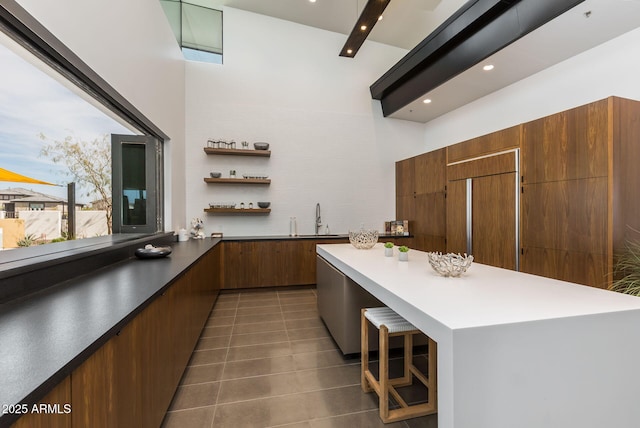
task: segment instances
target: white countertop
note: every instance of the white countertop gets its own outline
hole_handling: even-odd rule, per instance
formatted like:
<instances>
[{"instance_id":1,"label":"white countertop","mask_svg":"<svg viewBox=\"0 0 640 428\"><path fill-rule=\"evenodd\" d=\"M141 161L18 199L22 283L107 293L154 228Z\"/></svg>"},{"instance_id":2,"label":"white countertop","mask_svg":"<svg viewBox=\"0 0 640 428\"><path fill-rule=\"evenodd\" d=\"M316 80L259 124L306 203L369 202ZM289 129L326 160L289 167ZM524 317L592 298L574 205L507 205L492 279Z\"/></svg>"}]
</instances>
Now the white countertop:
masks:
<instances>
[{"instance_id":1,"label":"white countertop","mask_svg":"<svg viewBox=\"0 0 640 428\"><path fill-rule=\"evenodd\" d=\"M640 298L595 288L475 263L460 278L446 278L437 274L428 263L426 253L415 250L409 251L409 262L399 262L396 257L384 257L383 243L379 243L371 250L359 250L349 244L318 245L318 253L330 261L347 265L359 272L365 272L370 280L382 285L394 294L440 322L451 330L593 314L636 309L640 309Z\"/></svg>"},{"instance_id":2,"label":"white countertop","mask_svg":"<svg viewBox=\"0 0 640 428\"><path fill-rule=\"evenodd\" d=\"M633 369L640 360L640 298L608 291L474 263L461 278L444 278L435 273L428 263L426 253L410 249L408 262L399 262L396 257L384 257L383 244L378 244L371 250L359 250L348 244L316 245L318 254L387 306L401 315L437 342L438 372L438 427L443 428L600 428L604 426L619 428L637 428L640 424L640 407L636 404L640 391L640 373Z\"/></svg>"}]
</instances>

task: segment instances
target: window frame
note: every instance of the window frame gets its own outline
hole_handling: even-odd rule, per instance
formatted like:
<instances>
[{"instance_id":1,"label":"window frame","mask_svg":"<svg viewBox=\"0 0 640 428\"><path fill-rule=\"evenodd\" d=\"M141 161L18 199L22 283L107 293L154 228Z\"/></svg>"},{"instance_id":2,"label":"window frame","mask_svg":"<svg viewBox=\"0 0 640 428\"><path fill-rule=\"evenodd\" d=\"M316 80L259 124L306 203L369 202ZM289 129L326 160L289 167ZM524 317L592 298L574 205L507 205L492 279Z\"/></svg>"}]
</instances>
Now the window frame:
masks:
<instances>
[{"instance_id":1,"label":"window frame","mask_svg":"<svg viewBox=\"0 0 640 428\"><path fill-rule=\"evenodd\" d=\"M162 206L161 199L156 196L162 192L163 185L162 176L158 173L163 164L163 155L162 148L158 140L149 136L111 134L112 158L112 221L113 233L154 233L162 230ZM145 179L145 187L147 194L145 198L146 208L145 222L141 224L131 224L124 221L123 216L123 208L124 204L123 195L124 186L123 186L125 170L124 159L125 155L123 149L123 145L138 145L144 147Z\"/></svg>"},{"instance_id":2,"label":"window frame","mask_svg":"<svg viewBox=\"0 0 640 428\"><path fill-rule=\"evenodd\" d=\"M14 0L3 0L0 4L0 31L23 47L77 87L89 95L99 103L144 135L155 138L158 142L160 153L163 149L164 143L169 137L94 71ZM164 206L164 182L163 159L161 153L160 162L157 166L158 170L159 192L156 196L160 207ZM164 226L164 211L159 209L158 230L162 230Z\"/></svg>"},{"instance_id":3,"label":"window frame","mask_svg":"<svg viewBox=\"0 0 640 428\"><path fill-rule=\"evenodd\" d=\"M170 138L129 102L76 55L14 0L3 0L0 6L0 30L70 81L135 128L146 134L154 136L162 142Z\"/></svg>"}]
</instances>

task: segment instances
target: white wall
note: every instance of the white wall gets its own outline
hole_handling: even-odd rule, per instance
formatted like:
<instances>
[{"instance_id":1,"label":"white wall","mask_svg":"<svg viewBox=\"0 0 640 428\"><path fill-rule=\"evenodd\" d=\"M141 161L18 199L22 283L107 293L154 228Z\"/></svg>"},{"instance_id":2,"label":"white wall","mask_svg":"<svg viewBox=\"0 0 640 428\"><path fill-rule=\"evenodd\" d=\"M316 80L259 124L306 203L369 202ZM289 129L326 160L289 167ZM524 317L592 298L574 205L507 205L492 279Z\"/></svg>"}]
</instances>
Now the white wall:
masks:
<instances>
[{"instance_id":1,"label":"white wall","mask_svg":"<svg viewBox=\"0 0 640 428\"><path fill-rule=\"evenodd\" d=\"M157 126L172 139L165 147L167 160L166 179L166 206L167 228L171 229L174 222L185 223L184 133L184 63L181 53L158 0L111 0L106 2L65 0L53 1L27 0L16 1L59 39Z\"/></svg>"},{"instance_id":2,"label":"white wall","mask_svg":"<svg viewBox=\"0 0 640 428\"><path fill-rule=\"evenodd\" d=\"M166 153L170 167L167 174L168 214L167 228L184 227L193 216L205 217L206 231L221 230L227 235L264 235L288 233L289 216L297 216L300 233L312 233L315 204L321 202L324 220L336 234L365 223L367 227L381 227L382 221L394 217L394 161L613 95L640 99L640 57L632 54L640 43L640 30L636 30L440 117L425 125L382 118L378 102L372 101L367 88L405 54L403 50L367 41L354 60L337 56L346 36L229 8L224 11L225 65L184 63L158 0L96 2L17 0L24 7L151 120L172 138ZM205 156L202 149L208 137L269 142L273 153L270 159ZM260 217L207 215L202 211L210 201L272 201L272 214ZM206 185L202 178L215 169L227 174L230 168L242 172L266 172L273 180L268 188Z\"/></svg>"},{"instance_id":3,"label":"white wall","mask_svg":"<svg viewBox=\"0 0 640 428\"><path fill-rule=\"evenodd\" d=\"M346 38L342 35L227 7L224 11L224 66L189 62L186 66L186 104L187 216L205 218L205 232L222 231L226 236L289 234L289 216L297 216L299 234L314 233L315 204L321 203L323 223L329 224L332 233L343 233L364 223L366 227L381 229L384 221L395 217L395 161L423 151L424 124L382 118L379 103L371 100L368 87L405 54L404 50L367 41L354 59L342 58L338 54ZM268 159L260 158L204 155L203 148L208 137L271 143L272 156ZM206 214L202 210L214 201L255 202L271 201L272 213L266 216L221 216ZM225 178L231 168L239 173L256 172L268 174L272 181L270 187L204 184L203 178L211 171L221 171Z\"/></svg>"},{"instance_id":4,"label":"white wall","mask_svg":"<svg viewBox=\"0 0 640 428\"><path fill-rule=\"evenodd\" d=\"M425 130L425 151L431 150L532 120L614 95L622 97L640 100L640 56L635 54L640 44L640 28L630 32L491 94L427 123Z\"/></svg>"}]
</instances>

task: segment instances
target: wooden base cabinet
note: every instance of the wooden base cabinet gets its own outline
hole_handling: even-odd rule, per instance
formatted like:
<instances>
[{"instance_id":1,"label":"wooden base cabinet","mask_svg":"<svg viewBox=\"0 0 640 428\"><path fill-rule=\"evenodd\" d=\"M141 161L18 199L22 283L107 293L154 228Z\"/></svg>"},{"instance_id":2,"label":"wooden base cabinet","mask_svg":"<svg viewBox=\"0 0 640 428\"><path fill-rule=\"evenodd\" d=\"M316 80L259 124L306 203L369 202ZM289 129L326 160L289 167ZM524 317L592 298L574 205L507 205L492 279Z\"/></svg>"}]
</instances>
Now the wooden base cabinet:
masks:
<instances>
[{"instance_id":1,"label":"wooden base cabinet","mask_svg":"<svg viewBox=\"0 0 640 428\"><path fill-rule=\"evenodd\" d=\"M156 428L160 426L220 289L221 246L219 243L180 276L172 285L80 365L41 402L48 403L70 403L72 411L67 415L27 415L16 421L15 428L29 427L66 428L70 427L115 428L127 427Z\"/></svg>"},{"instance_id":2,"label":"wooden base cabinet","mask_svg":"<svg viewBox=\"0 0 640 428\"><path fill-rule=\"evenodd\" d=\"M322 237L314 238L269 239L252 241L224 241L222 246L224 264L220 267L222 273L224 289L238 289L306 285L316 285L316 244L327 244L348 243L349 239L340 237L322 239ZM380 237L379 242L390 241L397 245L409 245L411 237Z\"/></svg>"},{"instance_id":3,"label":"wooden base cabinet","mask_svg":"<svg viewBox=\"0 0 640 428\"><path fill-rule=\"evenodd\" d=\"M72 413L73 409L71 406L71 384L70 377L68 377L60 383L39 402L37 406L44 405L58 405L59 409L56 414L48 413L39 413L31 412L24 415L13 424L11 428L72 428Z\"/></svg>"},{"instance_id":4,"label":"wooden base cabinet","mask_svg":"<svg viewBox=\"0 0 640 428\"><path fill-rule=\"evenodd\" d=\"M214 268L219 265L220 249L218 244L197 262L161 295L71 374L73 413L73 426L110 427L156 427L160 426L208 316L220 286Z\"/></svg>"},{"instance_id":5,"label":"wooden base cabinet","mask_svg":"<svg viewBox=\"0 0 640 428\"><path fill-rule=\"evenodd\" d=\"M316 283L316 254L315 250L316 244L325 243L343 243L349 241L346 239L287 239L283 240L241 241L223 241L224 253L224 288L228 289L302 285L311 285Z\"/></svg>"}]
</instances>

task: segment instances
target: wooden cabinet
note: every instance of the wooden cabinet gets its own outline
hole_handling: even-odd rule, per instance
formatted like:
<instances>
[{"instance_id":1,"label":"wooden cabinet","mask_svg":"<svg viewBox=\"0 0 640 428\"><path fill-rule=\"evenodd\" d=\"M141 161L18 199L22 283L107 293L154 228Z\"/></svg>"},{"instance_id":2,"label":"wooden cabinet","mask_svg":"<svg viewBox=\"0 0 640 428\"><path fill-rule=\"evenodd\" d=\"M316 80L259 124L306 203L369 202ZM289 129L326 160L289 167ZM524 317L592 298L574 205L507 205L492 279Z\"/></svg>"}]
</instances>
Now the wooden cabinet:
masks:
<instances>
[{"instance_id":1,"label":"wooden cabinet","mask_svg":"<svg viewBox=\"0 0 640 428\"><path fill-rule=\"evenodd\" d=\"M640 102L612 97L523 124L522 159L522 213L521 217L522 241L522 271L604 288L609 285L613 277L614 254L623 250L626 240L639 238L640 206L637 202L637 190L640 183L640 173L636 165L640 155L637 142L640 135Z\"/></svg>"},{"instance_id":2,"label":"wooden cabinet","mask_svg":"<svg viewBox=\"0 0 640 428\"><path fill-rule=\"evenodd\" d=\"M71 377L71 401L73 406L72 419L72 426L115 427L130 425L141 426L141 384L140 369L142 364L141 355L139 329L139 323L136 318L86 360L83 364L73 371Z\"/></svg>"},{"instance_id":3,"label":"wooden cabinet","mask_svg":"<svg viewBox=\"0 0 640 428\"><path fill-rule=\"evenodd\" d=\"M234 241L223 241L224 251L224 288L247 288L315 284L316 279L315 264L315 245L321 243L343 243L349 241L345 239L333 239L329 240L315 239L291 239L289 240Z\"/></svg>"},{"instance_id":4,"label":"wooden cabinet","mask_svg":"<svg viewBox=\"0 0 640 428\"><path fill-rule=\"evenodd\" d=\"M599 177L606 177L608 173L608 123L609 101L605 99L600 101L542 118L523 125L522 154L522 178L524 184L529 184Z\"/></svg>"},{"instance_id":5,"label":"wooden cabinet","mask_svg":"<svg viewBox=\"0 0 640 428\"><path fill-rule=\"evenodd\" d=\"M471 253L476 262L509 269L516 269L519 249L517 245L517 224L518 158L516 149L509 152L462 161L449 166L447 170L448 179L447 214L447 251L457 253Z\"/></svg>"},{"instance_id":6,"label":"wooden cabinet","mask_svg":"<svg viewBox=\"0 0 640 428\"><path fill-rule=\"evenodd\" d=\"M443 224L446 230L446 250L452 252L467 252L467 215L471 212L472 252L477 262L510 268L518 266L521 271L597 287L608 287L613 278L615 254L624 251L627 241L640 239L640 199L636 196L640 185L640 169L636 166L640 158L640 102L616 97L605 99L472 139L446 148L446 209L429 210L441 202L430 193L435 190L421 179L425 165L435 165L421 156L396 162L396 217L410 219L417 236L433 236ZM519 241L519 254L512 250L512 243ZM467 197L469 189L472 193L468 210Z\"/></svg>"},{"instance_id":7,"label":"wooden cabinet","mask_svg":"<svg viewBox=\"0 0 640 428\"><path fill-rule=\"evenodd\" d=\"M316 239L271 239L251 241L224 241L222 246L224 265L222 266L223 288L228 289L305 285L316 285L316 245L325 244L348 243L348 238L334 238L324 239L320 237ZM410 238L406 237L380 237L380 242L393 242L397 245L408 245Z\"/></svg>"},{"instance_id":8,"label":"wooden cabinet","mask_svg":"<svg viewBox=\"0 0 640 428\"><path fill-rule=\"evenodd\" d=\"M173 327L173 315L171 311L174 307L173 301L175 293L172 289L162 294L136 318L139 324L140 336L143 341L140 358L144 363L140 370L141 382L141 401L142 427L152 427L164 418L164 414L170 403L175 389L177 375L179 371L177 367L173 353L174 342L173 338L177 332Z\"/></svg>"},{"instance_id":9,"label":"wooden cabinet","mask_svg":"<svg viewBox=\"0 0 640 428\"><path fill-rule=\"evenodd\" d=\"M160 426L220 288L221 245L218 244L183 273L163 294L159 296L71 373L69 377L55 388L41 402L48 403L70 404L72 412L67 415L29 414L16 421L15 427L50 427L54 428L83 427L129 427L156 428Z\"/></svg>"},{"instance_id":10,"label":"wooden cabinet","mask_svg":"<svg viewBox=\"0 0 640 428\"><path fill-rule=\"evenodd\" d=\"M408 245L419 250L430 251L445 251L446 221L445 211L446 185L446 149L440 149L405 160L396 163L396 219L409 220L410 224L410 232L413 236Z\"/></svg>"},{"instance_id":11,"label":"wooden cabinet","mask_svg":"<svg viewBox=\"0 0 640 428\"><path fill-rule=\"evenodd\" d=\"M517 207L516 195L517 189L517 176L515 172L511 172L474 178L472 183L473 187L472 208L472 253L476 262L503 268L515 270L517 266L516 260L519 249L517 245L516 228L518 219L516 215Z\"/></svg>"},{"instance_id":12,"label":"wooden cabinet","mask_svg":"<svg viewBox=\"0 0 640 428\"><path fill-rule=\"evenodd\" d=\"M410 158L396 163L396 219L401 220L409 220L410 224L410 229L415 226L415 158Z\"/></svg>"},{"instance_id":13,"label":"wooden cabinet","mask_svg":"<svg viewBox=\"0 0 640 428\"><path fill-rule=\"evenodd\" d=\"M488 155L491 155L520 147L520 134L521 132L520 125L512 127L481 136L452 145L447 147L447 164L454 164L458 162Z\"/></svg>"},{"instance_id":14,"label":"wooden cabinet","mask_svg":"<svg viewBox=\"0 0 640 428\"><path fill-rule=\"evenodd\" d=\"M38 406L43 405L57 405L56 413L44 412L43 413L29 412L16 421L11 427L14 428L72 428L72 416L73 408L71 405L71 384L70 377L67 377L61 382L38 403Z\"/></svg>"},{"instance_id":15,"label":"wooden cabinet","mask_svg":"<svg viewBox=\"0 0 640 428\"><path fill-rule=\"evenodd\" d=\"M464 254L468 251L467 244L467 184L466 180L455 180L449 182L447 186L447 197L446 212L447 216L446 229L446 234L447 252Z\"/></svg>"}]
</instances>

